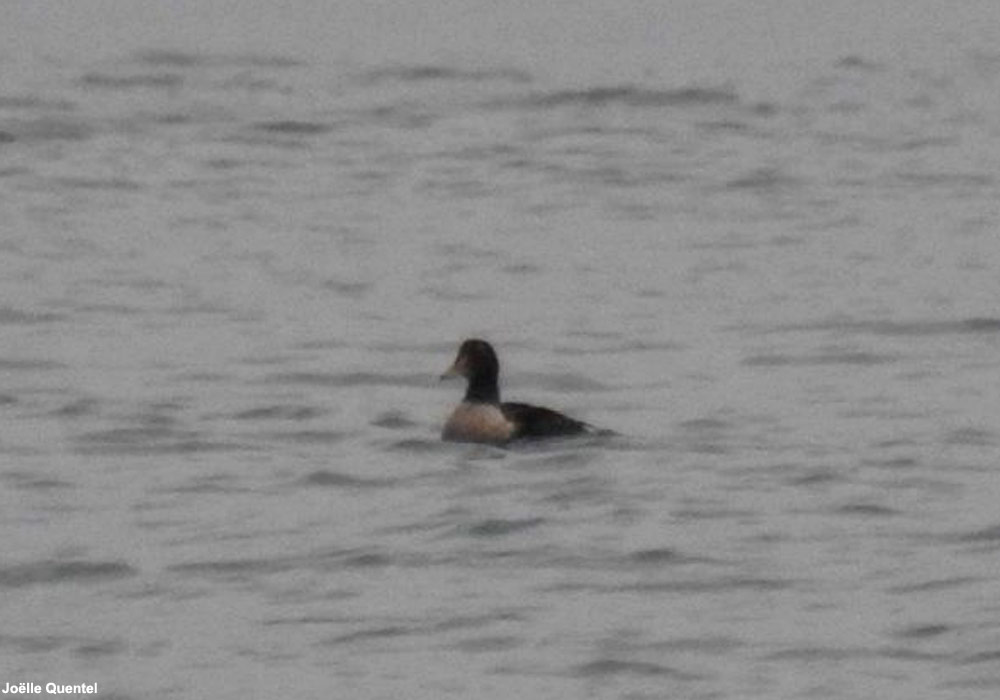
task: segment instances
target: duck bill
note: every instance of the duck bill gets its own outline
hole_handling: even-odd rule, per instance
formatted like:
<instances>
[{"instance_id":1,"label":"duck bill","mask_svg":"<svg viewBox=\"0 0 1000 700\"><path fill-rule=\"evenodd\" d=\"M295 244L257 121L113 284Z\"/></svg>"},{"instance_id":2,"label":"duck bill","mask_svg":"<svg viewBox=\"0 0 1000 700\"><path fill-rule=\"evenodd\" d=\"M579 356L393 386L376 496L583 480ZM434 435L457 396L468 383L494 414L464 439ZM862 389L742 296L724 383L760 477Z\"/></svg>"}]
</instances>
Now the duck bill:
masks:
<instances>
[{"instance_id":1,"label":"duck bill","mask_svg":"<svg viewBox=\"0 0 1000 700\"><path fill-rule=\"evenodd\" d=\"M465 376L466 372L466 364L464 358L460 357L455 360L455 361L445 372L441 374L439 379L443 380L451 378Z\"/></svg>"}]
</instances>

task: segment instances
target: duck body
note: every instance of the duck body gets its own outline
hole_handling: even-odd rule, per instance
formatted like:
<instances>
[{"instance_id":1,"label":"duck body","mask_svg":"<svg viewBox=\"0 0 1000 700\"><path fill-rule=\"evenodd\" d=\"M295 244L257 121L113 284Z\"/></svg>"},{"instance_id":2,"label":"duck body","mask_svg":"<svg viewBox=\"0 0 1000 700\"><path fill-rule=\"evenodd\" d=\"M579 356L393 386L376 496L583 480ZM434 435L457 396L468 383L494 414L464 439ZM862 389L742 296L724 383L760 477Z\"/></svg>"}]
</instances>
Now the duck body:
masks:
<instances>
[{"instance_id":1,"label":"duck body","mask_svg":"<svg viewBox=\"0 0 1000 700\"><path fill-rule=\"evenodd\" d=\"M502 444L514 439L518 431L517 425L506 416L501 405L476 402L463 401L453 411L445 424L442 433L442 439L446 441L463 442L476 442Z\"/></svg>"},{"instance_id":2,"label":"duck body","mask_svg":"<svg viewBox=\"0 0 1000 700\"><path fill-rule=\"evenodd\" d=\"M592 426L550 409L523 403L501 402L498 384L499 366L495 351L487 341L472 339L463 342L455 362L442 377L461 376L469 380L465 398L454 410L443 428L442 439L447 441L503 444L518 440L531 440L552 437L577 435L592 432Z\"/></svg>"}]
</instances>

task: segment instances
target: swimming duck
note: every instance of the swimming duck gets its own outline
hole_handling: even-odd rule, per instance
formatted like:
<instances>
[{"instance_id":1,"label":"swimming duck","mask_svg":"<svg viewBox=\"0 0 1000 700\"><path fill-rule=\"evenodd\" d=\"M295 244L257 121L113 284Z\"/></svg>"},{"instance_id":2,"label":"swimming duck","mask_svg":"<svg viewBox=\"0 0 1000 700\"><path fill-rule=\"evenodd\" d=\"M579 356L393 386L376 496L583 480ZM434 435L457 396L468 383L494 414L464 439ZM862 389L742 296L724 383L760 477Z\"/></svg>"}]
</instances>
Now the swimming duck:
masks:
<instances>
[{"instance_id":1,"label":"swimming duck","mask_svg":"<svg viewBox=\"0 0 1000 700\"><path fill-rule=\"evenodd\" d=\"M516 440L576 435L594 431L593 427L586 423L568 417L551 409L520 403L501 403L498 385L499 363L494 349L488 342L478 339L467 339L460 346L456 360L440 379L461 376L469 381L464 399L454 410L443 428L442 439L447 441L501 444Z\"/></svg>"}]
</instances>

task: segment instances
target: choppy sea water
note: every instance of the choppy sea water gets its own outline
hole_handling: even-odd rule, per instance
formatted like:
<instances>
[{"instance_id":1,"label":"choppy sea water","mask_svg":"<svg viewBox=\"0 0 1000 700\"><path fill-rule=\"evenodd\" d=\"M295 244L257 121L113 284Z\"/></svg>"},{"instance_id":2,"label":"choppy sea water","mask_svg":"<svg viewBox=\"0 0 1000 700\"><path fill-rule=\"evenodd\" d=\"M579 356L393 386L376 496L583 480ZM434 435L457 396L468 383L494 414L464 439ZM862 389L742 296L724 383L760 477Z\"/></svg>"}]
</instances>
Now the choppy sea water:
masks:
<instances>
[{"instance_id":1,"label":"choppy sea water","mask_svg":"<svg viewBox=\"0 0 1000 700\"><path fill-rule=\"evenodd\" d=\"M369 63L262 52L193 52L152 46L86 62L40 61L0 82L0 495L1 682L96 682L104 698L290 697L663 698L993 698L1000 690L1000 481L997 477L1000 346L998 203L1000 54L969 49L936 70L846 54L766 97L733 80L552 81L541 66L454 61ZM551 405L620 435L512 449L441 444L437 431L462 388L436 381L464 336L489 337L501 353L506 397Z\"/></svg>"}]
</instances>

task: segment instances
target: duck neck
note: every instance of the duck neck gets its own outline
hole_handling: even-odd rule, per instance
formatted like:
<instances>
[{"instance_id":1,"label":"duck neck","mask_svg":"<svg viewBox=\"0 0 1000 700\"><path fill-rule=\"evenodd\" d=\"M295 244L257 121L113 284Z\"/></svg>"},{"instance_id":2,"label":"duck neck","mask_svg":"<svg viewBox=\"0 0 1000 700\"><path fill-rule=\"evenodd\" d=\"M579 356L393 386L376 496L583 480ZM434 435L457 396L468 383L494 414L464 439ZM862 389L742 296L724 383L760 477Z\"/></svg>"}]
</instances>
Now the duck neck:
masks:
<instances>
[{"instance_id":1,"label":"duck neck","mask_svg":"<svg viewBox=\"0 0 1000 700\"><path fill-rule=\"evenodd\" d=\"M470 378L465 396L465 402L477 403L500 404L500 395L496 375L491 375L477 374Z\"/></svg>"}]
</instances>

